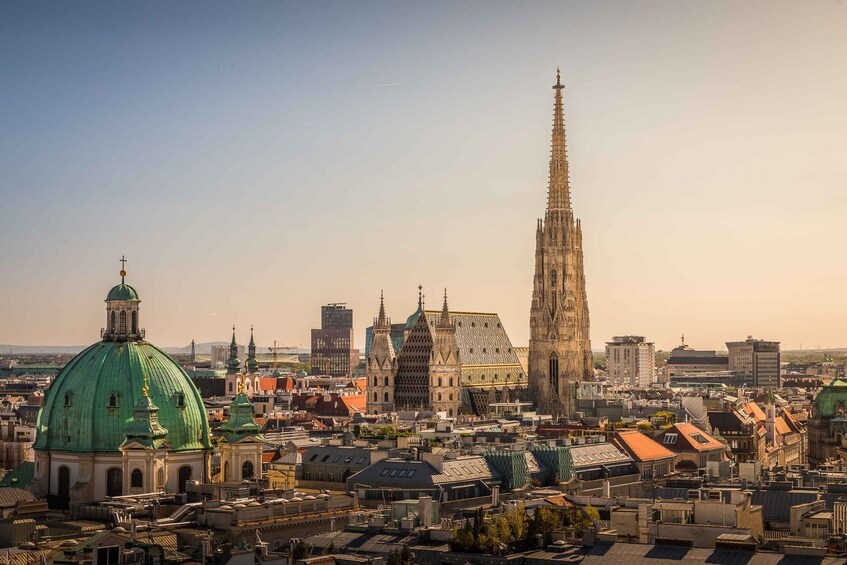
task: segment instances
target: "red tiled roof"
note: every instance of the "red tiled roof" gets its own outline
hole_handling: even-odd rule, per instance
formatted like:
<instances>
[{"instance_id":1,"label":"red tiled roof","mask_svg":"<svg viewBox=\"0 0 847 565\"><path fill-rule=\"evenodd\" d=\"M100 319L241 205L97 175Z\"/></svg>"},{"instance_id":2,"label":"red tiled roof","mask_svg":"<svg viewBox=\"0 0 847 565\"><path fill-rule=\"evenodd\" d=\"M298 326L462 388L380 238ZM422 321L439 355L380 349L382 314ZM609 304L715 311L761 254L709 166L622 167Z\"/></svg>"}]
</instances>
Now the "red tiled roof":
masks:
<instances>
[{"instance_id":1,"label":"red tiled roof","mask_svg":"<svg viewBox=\"0 0 847 565\"><path fill-rule=\"evenodd\" d=\"M792 433L790 428L783 417L777 417L775 420L775 430L777 434L782 435Z\"/></svg>"},{"instance_id":2,"label":"red tiled roof","mask_svg":"<svg viewBox=\"0 0 847 565\"><path fill-rule=\"evenodd\" d=\"M764 412L758 404L754 402L749 402L743 407L744 411L751 415L758 422L762 422L766 420L766 416Z\"/></svg>"},{"instance_id":3,"label":"red tiled roof","mask_svg":"<svg viewBox=\"0 0 847 565\"><path fill-rule=\"evenodd\" d=\"M657 439L660 443L675 452L686 451L705 451L717 449L725 449L725 446L692 424L688 423L678 423L673 426L662 433ZM675 439L671 438L665 439L670 434L677 434Z\"/></svg>"},{"instance_id":4,"label":"red tiled roof","mask_svg":"<svg viewBox=\"0 0 847 565\"><path fill-rule=\"evenodd\" d=\"M640 432L635 430L631 431L617 431L611 442L638 461L647 461L674 457L674 453L652 439Z\"/></svg>"},{"instance_id":5,"label":"red tiled roof","mask_svg":"<svg viewBox=\"0 0 847 565\"><path fill-rule=\"evenodd\" d=\"M257 379L256 388L261 391L276 391L277 387L277 378L271 377L261 377Z\"/></svg>"}]
</instances>

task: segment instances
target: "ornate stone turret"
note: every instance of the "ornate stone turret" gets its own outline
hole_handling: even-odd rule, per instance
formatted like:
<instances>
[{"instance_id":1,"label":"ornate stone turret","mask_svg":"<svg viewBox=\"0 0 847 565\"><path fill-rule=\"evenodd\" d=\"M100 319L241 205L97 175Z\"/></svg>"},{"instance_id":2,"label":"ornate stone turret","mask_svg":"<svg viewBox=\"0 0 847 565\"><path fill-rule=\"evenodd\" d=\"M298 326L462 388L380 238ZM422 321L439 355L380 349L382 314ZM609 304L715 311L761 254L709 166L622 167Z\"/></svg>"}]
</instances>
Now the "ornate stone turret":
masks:
<instances>
[{"instance_id":1,"label":"ornate stone turret","mask_svg":"<svg viewBox=\"0 0 847 565\"><path fill-rule=\"evenodd\" d=\"M579 382L593 379L593 365L590 343L590 327L584 273L581 222L574 219L572 211L562 99L563 86L557 69L557 82L553 87L555 91L554 114L547 205L544 220L538 219L536 235L535 269L530 321L529 366L529 383L540 411L558 416L571 415L575 408L577 386Z\"/></svg>"},{"instance_id":2,"label":"ornate stone turret","mask_svg":"<svg viewBox=\"0 0 847 565\"><path fill-rule=\"evenodd\" d=\"M366 394L367 402L366 411L370 414L388 413L394 411L394 387L396 372L396 355L390 335L391 323L385 312L384 297L381 291L379 313L373 324L373 340L366 364Z\"/></svg>"},{"instance_id":3,"label":"ornate stone turret","mask_svg":"<svg viewBox=\"0 0 847 565\"><path fill-rule=\"evenodd\" d=\"M256 422L252 403L244 392L243 382L239 382L239 392L231 401L229 419L221 425L222 436L220 442L222 471L219 479L224 482L261 479L262 467L261 455L264 438L261 433L261 426Z\"/></svg>"},{"instance_id":4,"label":"ornate stone turret","mask_svg":"<svg viewBox=\"0 0 847 565\"><path fill-rule=\"evenodd\" d=\"M251 334L250 341L248 347L246 366L248 374L256 374L258 371L258 362L256 356L256 348L253 333L253 328L251 325Z\"/></svg>"},{"instance_id":5,"label":"ornate stone turret","mask_svg":"<svg viewBox=\"0 0 847 565\"><path fill-rule=\"evenodd\" d=\"M433 410L446 413L448 417L457 416L461 402L461 364L458 345L456 339L456 325L451 322L449 312L447 300L447 293L445 288L443 307L438 321L434 329L432 353L430 360L430 402Z\"/></svg>"}]
</instances>

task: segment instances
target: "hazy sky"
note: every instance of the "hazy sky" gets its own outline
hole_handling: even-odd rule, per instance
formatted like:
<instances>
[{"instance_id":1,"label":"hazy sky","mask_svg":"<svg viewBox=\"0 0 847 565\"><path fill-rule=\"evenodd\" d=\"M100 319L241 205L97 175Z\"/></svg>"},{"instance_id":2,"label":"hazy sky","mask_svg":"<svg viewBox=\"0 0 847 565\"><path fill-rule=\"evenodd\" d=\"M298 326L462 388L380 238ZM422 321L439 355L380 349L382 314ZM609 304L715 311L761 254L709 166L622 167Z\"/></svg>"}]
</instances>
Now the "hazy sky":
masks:
<instances>
[{"instance_id":1,"label":"hazy sky","mask_svg":"<svg viewBox=\"0 0 847 565\"><path fill-rule=\"evenodd\" d=\"M358 343L377 308L380 288L385 290L387 311L398 322L414 310L419 282L434 308L445 285L453 308L499 312L515 346L527 343L536 218L544 212L556 65L562 68L574 211L583 220L586 270L594 349L616 334L644 334L664 350L677 344L681 332L694 347L713 348L748 335L782 341L785 347L847 346L847 234L847 2L758 2L218 2L3 2L0 6L0 190L3 223L0 250L0 344L86 344L96 340L105 321L103 298L118 278L120 254L127 254L129 279L143 299L141 320L150 340L165 347L228 338L231 325L256 326L257 341L307 346L324 302L345 301L354 309Z\"/></svg>"}]
</instances>

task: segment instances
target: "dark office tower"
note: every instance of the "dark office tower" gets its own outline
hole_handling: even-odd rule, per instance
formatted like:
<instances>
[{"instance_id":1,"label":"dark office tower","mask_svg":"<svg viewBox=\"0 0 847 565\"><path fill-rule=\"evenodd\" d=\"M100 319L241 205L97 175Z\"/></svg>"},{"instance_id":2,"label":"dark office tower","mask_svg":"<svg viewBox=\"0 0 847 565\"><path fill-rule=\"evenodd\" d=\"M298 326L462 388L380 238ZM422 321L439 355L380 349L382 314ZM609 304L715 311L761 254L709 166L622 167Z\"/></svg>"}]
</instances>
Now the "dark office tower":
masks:
<instances>
[{"instance_id":1,"label":"dark office tower","mask_svg":"<svg viewBox=\"0 0 847 565\"><path fill-rule=\"evenodd\" d=\"M311 338L311 362L313 375L352 376L352 372L358 363L358 350L353 348L353 312L342 303L334 303L321 307L321 329L312 329Z\"/></svg>"}]
</instances>

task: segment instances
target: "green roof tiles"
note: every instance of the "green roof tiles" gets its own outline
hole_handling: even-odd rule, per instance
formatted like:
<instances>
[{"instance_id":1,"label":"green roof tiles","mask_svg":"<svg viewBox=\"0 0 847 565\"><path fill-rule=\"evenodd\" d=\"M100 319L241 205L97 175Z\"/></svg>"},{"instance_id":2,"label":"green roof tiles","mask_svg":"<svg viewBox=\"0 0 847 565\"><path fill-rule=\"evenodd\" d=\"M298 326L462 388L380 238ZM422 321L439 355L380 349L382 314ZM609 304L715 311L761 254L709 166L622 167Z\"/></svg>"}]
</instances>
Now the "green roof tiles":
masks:
<instances>
[{"instance_id":1,"label":"green roof tiles","mask_svg":"<svg viewBox=\"0 0 847 565\"><path fill-rule=\"evenodd\" d=\"M210 448L209 429L203 402L194 384L178 364L164 352L144 341L113 342L97 342L79 354L62 370L46 393L38 418L35 449L80 452L117 452L126 439L126 432L140 431L135 412L144 402L143 390L146 375L149 388L149 402L158 407L158 425L167 430L166 439L173 452L206 449ZM158 440L160 433L154 433L152 439Z\"/></svg>"},{"instance_id":2,"label":"green roof tiles","mask_svg":"<svg viewBox=\"0 0 847 565\"><path fill-rule=\"evenodd\" d=\"M133 287L122 282L121 284L117 285L110 290L105 301L140 301L137 291Z\"/></svg>"}]
</instances>

